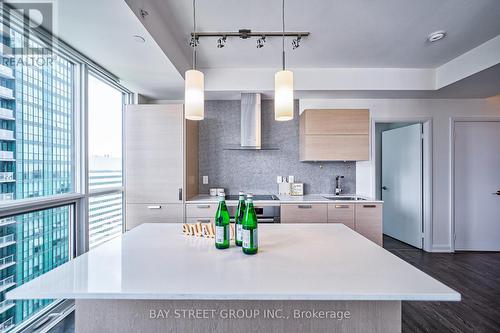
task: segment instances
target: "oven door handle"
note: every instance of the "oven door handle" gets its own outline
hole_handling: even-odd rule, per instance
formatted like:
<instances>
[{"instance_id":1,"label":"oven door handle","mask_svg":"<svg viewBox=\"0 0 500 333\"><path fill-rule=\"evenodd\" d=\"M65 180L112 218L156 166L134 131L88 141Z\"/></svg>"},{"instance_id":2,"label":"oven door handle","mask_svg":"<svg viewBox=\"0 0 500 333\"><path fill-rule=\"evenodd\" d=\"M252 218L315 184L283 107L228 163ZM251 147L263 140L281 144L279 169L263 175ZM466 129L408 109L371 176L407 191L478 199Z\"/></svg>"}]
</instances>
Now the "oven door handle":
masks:
<instances>
[{"instance_id":1,"label":"oven door handle","mask_svg":"<svg viewBox=\"0 0 500 333\"><path fill-rule=\"evenodd\" d=\"M258 223L275 223L275 219L273 218L261 218L257 217Z\"/></svg>"}]
</instances>

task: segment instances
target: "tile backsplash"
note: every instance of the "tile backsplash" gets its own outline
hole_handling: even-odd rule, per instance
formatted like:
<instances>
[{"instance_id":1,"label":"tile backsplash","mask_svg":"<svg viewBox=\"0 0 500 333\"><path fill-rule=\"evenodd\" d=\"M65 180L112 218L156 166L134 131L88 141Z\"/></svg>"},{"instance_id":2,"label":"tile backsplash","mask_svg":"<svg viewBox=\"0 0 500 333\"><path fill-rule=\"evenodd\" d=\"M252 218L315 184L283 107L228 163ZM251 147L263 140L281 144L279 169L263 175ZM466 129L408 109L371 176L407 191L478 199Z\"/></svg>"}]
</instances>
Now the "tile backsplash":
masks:
<instances>
[{"instance_id":1,"label":"tile backsplash","mask_svg":"<svg viewBox=\"0 0 500 333\"><path fill-rule=\"evenodd\" d=\"M280 150L245 151L239 150L224 150L229 145L240 144L240 101L227 101L205 101L205 119L199 123L199 189L201 194L207 194L210 187L224 187L228 194L236 194L240 190L256 193L277 193L276 176L295 175L295 182L304 182L304 193L334 193L335 175L345 175L341 182L344 193L356 193L356 162L299 162L299 127L298 104L295 105L295 115L292 121L280 122L274 121L273 100L262 100L262 145L276 147ZM202 176L208 176L209 184L205 186L202 181Z\"/></svg>"}]
</instances>

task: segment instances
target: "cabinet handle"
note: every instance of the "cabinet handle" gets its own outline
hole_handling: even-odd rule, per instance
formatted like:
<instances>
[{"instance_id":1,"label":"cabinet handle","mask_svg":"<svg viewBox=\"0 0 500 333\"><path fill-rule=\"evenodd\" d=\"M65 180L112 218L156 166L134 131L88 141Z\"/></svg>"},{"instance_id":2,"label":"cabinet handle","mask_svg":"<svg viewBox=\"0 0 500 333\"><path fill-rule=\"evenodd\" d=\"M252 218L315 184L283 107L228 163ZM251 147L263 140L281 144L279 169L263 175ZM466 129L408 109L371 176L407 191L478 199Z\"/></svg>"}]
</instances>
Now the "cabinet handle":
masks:
<instances>
[{"instance_id":1,"label":"cabinet handle","mask_svg":"<svg viewBox=\"0 0 500 333\"><path fill-rule=\"evenodd\" d=\"M179 188L178 197L180 202L181 200L182 202L182 195L183 197L182 192L182 188Z\"/></svg>"},{"instance_id":2,"label":"cabinet handle","mask_svg":"<svg viewBox=\"0 0 500 333\"><path fill-rule=\"evenodd\" d=\"M151 206L147 206L148 209L161 209L161 205L153 205Z\"/></svg>"},{"instance_id":3,"label":"cabinet handle","mask_svg":"<svg viewBox=\"0 0 500 333\"><path fill-rule=\"evenodd\" d=\"M376 205L363 205L363 208L376 208Z\"/></svg>"},{"instance_id":4,"label":"cabinet handle","mask_svg":"<svg viewBox=\"0 0 500 333\"><path fill-rule=\"evenodd\" d=\"M210 208L210 205L206 204L208 205L197 205L197 208L201 209L205 209Z\"/></svg>"},{"instance_id":5,"label":"cabinet handle","mask_svg":"<svg viewBox=\"0 0 500 333\"><path fill-rule=\"evenodd\" d=\"M349 208L349 205L335 205L335 208Z\"/></svg>"},{"instance_id":6,"label":"cabinet handle","mask_svg":"<svg viewBox=\"0 0 500 333\"><path fill-rule=\"evenodd\" d=\"M197 219L197 222L204 223L209 223L212 221L209 219Z\"/></svg>"},{"instance_id":7,"label":"cabinet handle","mask_svg":"<svg viewBox=\"0 0 500 333\"><path fill-rule=\"evenodd\" d=\"M298 205L298 208L301 209L309 209L313 207L310 205Z\"/></svg>"}]
</instances>

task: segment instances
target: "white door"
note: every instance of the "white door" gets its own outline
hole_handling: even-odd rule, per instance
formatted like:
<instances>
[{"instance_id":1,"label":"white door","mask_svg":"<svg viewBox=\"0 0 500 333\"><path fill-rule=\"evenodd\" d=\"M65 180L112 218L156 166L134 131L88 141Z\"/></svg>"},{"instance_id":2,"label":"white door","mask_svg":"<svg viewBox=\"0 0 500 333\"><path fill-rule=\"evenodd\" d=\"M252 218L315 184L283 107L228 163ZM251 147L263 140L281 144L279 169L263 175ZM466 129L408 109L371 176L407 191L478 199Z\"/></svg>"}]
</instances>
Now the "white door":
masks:
<instances>
[{"instance_id":1,"label":"white door","mask_svg":"<svg viewBox=\"0 0 500 333\"><path fill-rule=\"evenodd\" d=\"M455 146L454 150L455 160L454 214L455 218L455 250L496 251L500 251L500 191L500 152L500 122L457 122L455 126Z\"/></svg>"},{"instance_id":2,"label":"white door","mask_svg":"<svg viewBox=\"0 0 500 333\"><path fill-rule=\"evenodd\" d=\"M382 132L382 198L384 202L383 213L383 232L387 235L418 248L422 248L422 222L422 153L422 124L415 124Z\"/></svg>"}]
</instances>

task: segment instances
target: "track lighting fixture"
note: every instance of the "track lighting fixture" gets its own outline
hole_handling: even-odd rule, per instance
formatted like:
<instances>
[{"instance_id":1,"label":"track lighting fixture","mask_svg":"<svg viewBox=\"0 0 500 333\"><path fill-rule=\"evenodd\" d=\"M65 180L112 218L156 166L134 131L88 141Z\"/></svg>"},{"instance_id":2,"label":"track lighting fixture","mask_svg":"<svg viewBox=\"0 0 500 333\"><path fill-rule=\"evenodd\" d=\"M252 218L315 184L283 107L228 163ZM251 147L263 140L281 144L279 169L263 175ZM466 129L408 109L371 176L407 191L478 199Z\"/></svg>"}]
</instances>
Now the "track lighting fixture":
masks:
<instances>
[{"instance_id":1,"label":"track lighting fixture","mask_svg":"<svg viewBox=\"0 0 500 333\"><path fill-rule=\"evenodd\" d=\"M298 49L296 48L300 47L301 36L300 35L298 36L294 39L293 38L292 44L292 48L294 49Z\"/></svg>"},{"instance_id":2,"label":"track lighting fixture","mask_svg":"<svg viewBox=\"0 0 500 333\"><path fill-rule=\"evenodd\" d=\"M217 43L217 48L221 48L225 47L226 43L226 36L221 36L223 37L218 38Z\"/></svg>"},{"instance_id":3,"label":"track lighting fixture","mask_svg":"<svg viewBox=\"0 0 500 333\"><path fill-rule=\"evenodd\" d=\"M192 36L189 43L190 47L194 47L193 48L199 45L199 40L198 36L194 37L195 36Z\"/></svg>"},{"instance_id":4,"label":"track lighting fixture","mask_svg":"<svg viewBox=\"0 0 500 333\"><path fill-rule=\"evenodd\" d=\"M256 47L259 48L265 47L264 46L264 45L266 41L266 36L261 36L261 37L257 39L257 43Z\"/></svg>"}]
</instances>

